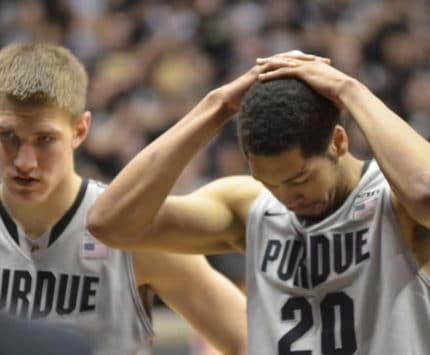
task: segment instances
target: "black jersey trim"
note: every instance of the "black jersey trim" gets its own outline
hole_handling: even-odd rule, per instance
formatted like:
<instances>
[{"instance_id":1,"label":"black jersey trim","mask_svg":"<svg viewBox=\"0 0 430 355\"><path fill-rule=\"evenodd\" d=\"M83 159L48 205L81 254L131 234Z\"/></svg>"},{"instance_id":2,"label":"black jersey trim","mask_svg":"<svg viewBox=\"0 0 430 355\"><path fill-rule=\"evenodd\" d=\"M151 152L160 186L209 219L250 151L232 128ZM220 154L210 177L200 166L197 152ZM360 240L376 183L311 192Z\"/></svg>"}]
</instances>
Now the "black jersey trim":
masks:
<instances>
[{"instance_id":1,"label":"black jersey trim","mask_svg":"<svg viewBox=\"0 0 430 355\"><path fill-rule=\"evenodd\" d=\"M0 215L10 235L14 241L15 241L18 246L20 245L19 240L18 234L18 230L17 226L3 205L3 204L0 200Z\"/></svg>"},{"instance_id":2,"label":"black jersey trim","mask_svg":"<svg viewBox=\"0 0 430 355\"><path fill-rule=\"evenodd\" d=\"M50 246L56 241L67 226L75 214L81 203L85 195L88 185L89 179L83 179L81 183L80 189L76 198L73 204L60 220L52 227L49 240L48 246Z\"/></svg>"}]
</instances>

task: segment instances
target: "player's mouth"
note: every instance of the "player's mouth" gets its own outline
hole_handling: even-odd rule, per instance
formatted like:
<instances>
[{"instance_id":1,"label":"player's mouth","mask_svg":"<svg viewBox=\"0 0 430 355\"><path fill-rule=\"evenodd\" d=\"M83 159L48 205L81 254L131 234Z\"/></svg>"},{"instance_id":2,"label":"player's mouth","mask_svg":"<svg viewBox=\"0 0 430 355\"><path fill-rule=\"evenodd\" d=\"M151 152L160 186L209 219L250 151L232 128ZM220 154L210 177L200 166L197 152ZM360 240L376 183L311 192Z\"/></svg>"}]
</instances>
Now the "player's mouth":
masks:
<instances>
[{"instance_id":1,"label":"player's mouth","mask_svg":"<svg viewBox=\"0 0 430 355\"><path fill-rule=\"evenodd\" d=\"M18 185L24 187L30 187L35 185L41 180L30 177L15 176L14 178L13 176L13 181Z\"/></svg>"}]
</instances>

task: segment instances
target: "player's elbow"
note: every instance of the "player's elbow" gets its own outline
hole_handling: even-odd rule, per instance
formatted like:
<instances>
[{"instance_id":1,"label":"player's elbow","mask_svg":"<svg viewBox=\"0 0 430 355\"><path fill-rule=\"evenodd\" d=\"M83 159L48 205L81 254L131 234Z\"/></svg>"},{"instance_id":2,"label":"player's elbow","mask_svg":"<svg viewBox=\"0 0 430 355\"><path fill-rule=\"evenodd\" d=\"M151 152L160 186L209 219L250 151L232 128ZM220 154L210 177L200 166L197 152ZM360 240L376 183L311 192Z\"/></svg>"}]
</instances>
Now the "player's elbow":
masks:
<instances>
[{"instance_id":1,"label":"player's elbow","mask_svg":"<svg viewBox=\"0 0 430 355\"><path fill-rule=\"evenodd\" d=\"M87 215L87 228L90 234L110 247L116 248L121 247L115 237L116 233L114 231L100 212L96 209L90 208Z\"/></svg>"},{"instance_id":2,"label":"player's elbow","mask_svg":"<svg viewBox=\"0 0 430 355\"><path fill-rule=\"evenodd\" d=\"M123 221L118 221L106 216L101 212L91 207L87 214L87 228L91 235L113 249L132 250L143 248L150 248L152 239L148 237L146 231L149 228L141 227L137 232L137 229L133 227L132 223L126 223Z\"/></svg>"}]
</instances>

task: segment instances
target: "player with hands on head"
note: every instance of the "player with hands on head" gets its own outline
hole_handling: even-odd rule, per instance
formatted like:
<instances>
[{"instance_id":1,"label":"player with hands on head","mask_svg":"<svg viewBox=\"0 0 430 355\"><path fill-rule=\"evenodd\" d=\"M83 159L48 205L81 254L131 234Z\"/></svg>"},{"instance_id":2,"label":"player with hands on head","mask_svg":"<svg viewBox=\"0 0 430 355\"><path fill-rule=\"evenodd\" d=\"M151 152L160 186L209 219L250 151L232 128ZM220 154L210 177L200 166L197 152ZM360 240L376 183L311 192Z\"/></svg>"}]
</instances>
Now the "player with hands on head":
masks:
<instances>
[{"instance_id":1,"label":"player with hands on head","mask_svg":"<svg viewBox=\"0 0 430 355\"><path fill-rule=\"evenodd\" d=\"M213 198L225 199L229 196L211 196L206 200L207 195L225 192L217 186L224 186L231 199L237 197L231 191L245 192L249 194L248 199L252 202L261 185L248 177L237 177L233 179L223 180L212 189L212 184L189 195L185 198L170 196L165 200L184 167L191 159L239 109L242 98L249 88L270 65L261 65L257 64L244 74L231 82L211 91L183 118L139 153L119 174L108 187L107 192L100 196L89 211L88 222L90 230L100 239L112 246L122 248L141 248L156 250L173 249L178 252L214 253L233 249L244 250L243 233L229 229L238 227L230 211L222 209L224 201L218 206ZM328 61L328 59L294 50L283 55L307 61ZM213 206L214 217L206 216L206 212L211 212ZM238 241L231 239L232 235L237 235ZM122 228L121 237L115 234ZM119 221L127 222L119 227Z\"/></svg>"},{"instance_id":2,"label":"player with hands on head","mask_svg":"<svg viewBox=\"0 0 430 355\"><path fill-rule=\"evenodd\" d=\"M210 92L189 114L139 153L120 173L90 209L88 217L89 227L96 237L115 247L199 253L247 250L248 354L343 354L348 355L427 354L430 344L428 333L430 326L430 202L430 144L386 106L359 81L332 67L326 60L294 52L259 59L256 66L236 80ZM171 188L188 162L234 114L237 114L238 138L252 176L236 176L220 178L184 196L169 195ZM341 122L339 108L346 109L364 133L376 158L365 163L349 153L348 136Z\"/></svg>"}]
</instances>

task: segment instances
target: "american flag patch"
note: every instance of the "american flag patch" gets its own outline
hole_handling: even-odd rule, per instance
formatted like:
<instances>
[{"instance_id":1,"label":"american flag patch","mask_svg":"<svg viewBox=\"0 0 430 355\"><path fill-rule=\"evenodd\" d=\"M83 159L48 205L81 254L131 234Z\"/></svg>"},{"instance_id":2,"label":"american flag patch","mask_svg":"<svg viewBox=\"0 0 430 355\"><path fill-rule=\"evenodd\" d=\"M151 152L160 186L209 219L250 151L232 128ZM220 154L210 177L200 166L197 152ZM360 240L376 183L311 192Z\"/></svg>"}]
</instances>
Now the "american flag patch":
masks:
<instances>
[{"instance_id":1,"label":"american flag patch","mask_svg":"<svg viewBox=\"0 0 430 355\"><path fill-rule=\"evenodd\" d=\"M98 241L93 241L89 240L91 241L83 241L81 253L81 257L85 259L93 259L106 258L108 253L108 247L102 243Z\"/></svg>"},{"instance_id":2,"label":"american flag patch","mask_svg":"<svg viewBox=\"0 0 430 355\"><path fill-rule=\"evenodd\" d=\"M353 206L353 218L356 219L361 219L369 216L373 214L375 210L377 203L377 198L376 198L365 201Z\"/></svg>"}]
</instances>

